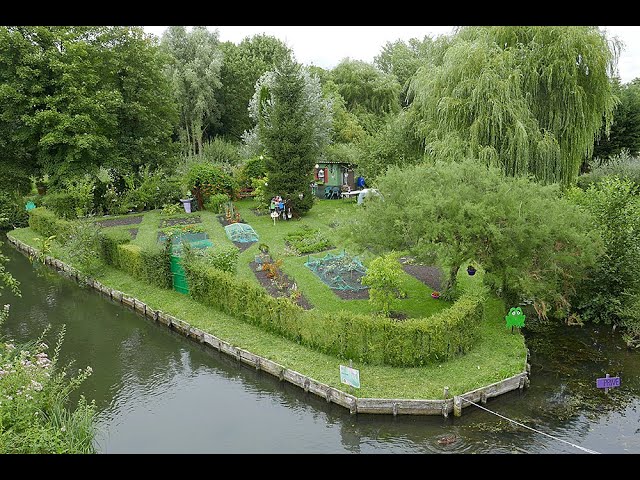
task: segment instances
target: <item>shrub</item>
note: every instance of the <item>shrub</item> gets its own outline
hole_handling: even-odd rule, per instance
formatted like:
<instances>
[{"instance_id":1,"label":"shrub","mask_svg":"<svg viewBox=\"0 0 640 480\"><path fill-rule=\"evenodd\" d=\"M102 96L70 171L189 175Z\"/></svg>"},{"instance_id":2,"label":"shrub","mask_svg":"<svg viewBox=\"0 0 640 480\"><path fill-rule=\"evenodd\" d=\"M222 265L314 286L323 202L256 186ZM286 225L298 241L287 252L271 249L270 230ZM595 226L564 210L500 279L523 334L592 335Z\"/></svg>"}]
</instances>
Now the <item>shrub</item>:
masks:
<instances>
[{"instance_id":1,"label":"shrub","mask_svg":"<svg viewBox=\"0 0 640 480\"><path fill-rule=\"evenodd\" d=\"M96 410L95 403L89 403L81 396L75 409L68 409L67 404L69 396L92 372L90 367L80 371L76 376L69 377L57 368L58 352L62 343L64 329L58 338L53 357L49 358L48 353L49 346L42 341L46 331L36 340L23 345L15 345L7 339L0 337L0 441L0 453L94 453L93 441L95 434L94 422ZM0 314L0 326L8 315L8 305Z\"/></svg>"},{"instance_id":2,"label":"shrub","mask_svg":"<svg viewBox=\"0 0 640 480\"><path fill-rule=\"evenodd\" d=\"M65 192L53 192L55 193L50 193L43 197L42 204L56 214L57 216L68 219L73 219L77 218L76 209L76 198L71 193Z\"/></svg>"},{"instance_id":3,"label":"shrub","mask_svg":"<svg viewBox=\"0 0 640 480\"><path fill-rule=\"evenodd\" d=\"M181 197L181 188L179 180L168 177L159 170L154 172L145 172L142 178L142 182L133 195L138 207L142 206L143 209L157 209L168 203L177 203Z\"/></svg>"},{"instance_id":4,"label":"shrub","mask_svg":"<svg viewBox=\"0 0 640 480\"><path fill-rule=\"evenodd\" d=\"M86 216L95 212L94 205L94 198L95 180L88 177L83 177L64 182L57 190L49 192L42 200L43 205L55 212L58 216L68 219L73 219Z\"/></svg>"},{"instance_id":5,"label":"shrub","mask_svg":"<svg viewBox=\"0 0 640 480\"><path fill-rule=\"evenodd\" d=\"M115 185L108 185L104 193L101 204L102 204L103 212L110 215L122 215L127 213L133 208L129 201L125 192L120 192Z\"/></svg>"},{"instance_id":6,"label":"shrub","mask_svg":"<svg viewBox=\"0 0 640 480\"><path fill-rule=\"evenodd\" d=\"M71 227L69 235L66 241L66 246L70 259L75 266L84 273L88 275L95 275L99 270L101 265L98 253L100 250L100 236L101 228L96 224L84 222L74 222Z\"/></svg>"},{"instance_id":7,"label":"shrub","mask_svg":"<svg viewBox=\"0 0 640 480\"><path fill-rule=\"evenodd\" d=\"M72 222L58 218L54 213L44 207L39 207L29 211L29 227L38 233L46 237L49 237L55 235L57 239L61 244L65 243L71 232L72 228Z\"/></svg>"},{"instance_id":8,"label":"shrub","mask_svg":"<svg viewBox=\"0 0 640 480\"><path fill-rule=\"evenodd\" d=\"M212 249L207 249L203 251L202 257L205 263L213 267L226 272L232 273L236 272L239 254L239 250L234 246L223 246L223 247Z\"/></svg>"},{"instance_id":9,"label":"shrub","mask_svg":"<svg viewBox=\"0 0 640 480\"><path fill-rule=\"evenodd\" d=\"M204 205L205 209L214 213L222 213L224 205L230 200L226 194L222 193L212 194L205 202Z\"/></svg>"},{"instance_id":10,"label":"shrub","mask_svg":"<svg viewBox=\"0 0 640 480\"><path fill-rule=\"evenodd\" d=\"M239 150L237 145L231 142L227 141L220 137L215 137L214 139L206 141L203 145L201 153L198 156L204 161L213 163L233 165L237 164L240 160Z\"/></svg>"},{"instance_id":11,"label":"shrub","mask_svg":"<svg viewBox=\"0 0 640 480\"><path fill-rule=\"evenodd\" d=\"M251 185L253 189L253 199L257 202L259 207L261 206L265 207L268 206L269 202L267 195L266 187L268 186L268 177L265 175L264 177L256 178L251 178Z\"/></svg>"},{"instance_id":12,"label":"shrub","mask_svg":"<svg viewBox=\"0 0 640 480\"><path fill-rule=\"evenodd\" d=\"M592 185L596 185L603 181L606 177L618 176L620 178L626 178L633 182L636 186L640 186L640 159L636 157L632 157L625 149L617 155L612 156L609 162L595 166L589 173L579 176L576 181L577 186L585 190Z\"/></svg>"},{"instance_id":13,"label":"shrub","mask_svg":"<svg viewBox=\"0 0 640 480\"><path fill-rule=\"evenodd\" d=\"M591 186L585 191L575 188L568 192L567 197L572 201L591 214L592 220L588 226L600 235L604 244L604 253L599 256L587 279L581 283L577 292L579 311L582 318L596 322L614 323L622 323L622 311L629 311L628 305L640 291L640 278L636 272L640 259L640 204L637 196L638 186L629 179L620 179L616 177L606 177L596 184Z\"/></svg>"},{"instance_id":14,"label":"shrub","mask_svg":"<svg viewBox=\"0 0 640 480\"><path fill-rule=\"evenodd\" d=\"M370 287L369 296L369 300L376 310L388 317L391 307L395 299L400 298L404 298L406 295L402 288L402 268L395 253L391 253L376 258L372 260L365 274L361 280L362 284Z\"/></svg>"},{"instance_id":15,"label":"shrub","mask_svg":"<svg viewBox=\"0 0 640 480\"><path fill-rule=\"evenodd\" d=\"M22 198L17 194L11 194L7 192L0 192L0 230L24 227L28 225L28 215L25 209L25 204L27 200Z\"/></svg>"},{"instance_id":16,"label":"shrub","mask_svg":"<svg viewBox=\"0 0 640 480\"><path fill-rule=\"evenodd\" d=\"M234 178L219 167L213 164L205 163L195 163L191 165L184 182L191 190L197 199L199 208L203 208L204 202L208 200L211 195L222 193L232 198L237 187Z\"/></svg>"},{"instance_id":17,"label":"shrub","mask_svg":"<svg viewBox=\"0 0 640 480\"><path fill-rule=\"evenodd\" d=\"M246 160L240 169L238 175L238 183L240 187L252 187L252 179L264 177L266 174L266 169L263 155L262 156L253 157Z\"/></svg>"},{"instance_id":18,"label":"shrub","mask_svg":"<svg viewBox=\"0 0 640 480\"><path fill-rule=\"evenodd\" d=\"M183 212L183 208L181 205L177 204L165 204L162 209L160 213L162 217L168 217L173 216L182 212Z\"/></svg>"}]
</instances>

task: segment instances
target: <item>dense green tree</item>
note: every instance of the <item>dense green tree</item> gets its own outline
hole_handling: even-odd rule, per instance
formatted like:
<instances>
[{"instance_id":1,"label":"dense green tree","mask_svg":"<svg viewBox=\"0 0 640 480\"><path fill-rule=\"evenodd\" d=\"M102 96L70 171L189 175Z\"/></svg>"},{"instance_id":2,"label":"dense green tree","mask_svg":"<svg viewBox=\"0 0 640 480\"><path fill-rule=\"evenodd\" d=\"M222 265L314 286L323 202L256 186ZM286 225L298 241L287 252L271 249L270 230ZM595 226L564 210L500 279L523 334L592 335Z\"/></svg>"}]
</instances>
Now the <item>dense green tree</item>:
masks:
<instances>
[{"instance_id":1,"label":"dense green tree","mask_svg":"<svg viewBox=\"0 0 640 480\"><path fill-rule=\"evenodd\" d=\"M638 186L628 179L621 179L614 176L608 177L584 190L573 188L567 193L569 199L591 214L591 221L588 226L600 235L604 243L605 250L594 267L592 275L579 289L578 302L579 310L583 319L598 322L623 324L625 318L638 319L637 310L629 316L628 310L640 293L640 276L636 273L640 262L640 206L637 195ZM636 320L635 325L640 327L640 322Z\"/></svg>"},{"instance_id":2,"label":"dense green tree","mask_svg":"<svg viewBox=\"0 0 640 480\"><path fill-rule=\"evenodd\" d=\"M604 136L595 143L592 157L596 157L605 162L609 157L619 154L623 149L627 149L632 156L637 156L640 152L640 78L624 85L620 85L619 77L612 80L614 88L614 93L619 97L620 102L615 109L613 115L613 123L608 137Z\"/></svg>"},{"instance_id":3,"label":"dense green tree","mask_svg":"<svg viewBox=\"0 0 640 480\"><path fill-rule=\"evenodd\" d=\"M346 102L338 90L337 86L330 78L323 83L321 79L323 96L331 102L333 114L332 131L332 138L333 142L342 143L357 143L363 140L367 136L367 132L362 126L358 117L347 109ZM311 70L309 71L317 71L317 69Z\"/></svg>"},{"instance_id":4,"label":"dense green tree","mask_svg":"<svg viewBox=\"0 0 640 480\"><path fill-rule=\"evenodd\" d=\"M165 162L171 151L171 134L176 116L168 85L162 73L163 59L154 40L145 34L141 27L8 27L0 27L0 147L3 153L0 162L3 171L17 171L30 175L50 174L58 178L95 171L100 166L130 171L143 164L154 165Z\"/></svg>"},{"instance_id":5,"label":"dense green tree","mask_svg":"<svg viewBox=\"0 0 640 480\"><path fill-rule=\"evenodd\" d=\"M552 313L560 318L571 311L571 299L578 283L586 277L601 248L599 235L589 227L589 214L562 197L558 185L544 186L523 177L506 177L496 167L488 167L473 159L452 164L439 162L434 165L421 164L404 168L392 167L376 183L385 200L367 200L362 211L351 225L351 240L378 255L388 251L408 252L426 264L438 264L448 272L443 290L446 297L454 297L458 269L471 261L485 270L484 282L495 292L501 294L509 303L530 299L541 317Z\"/></svg>"},{"instance_id":6,"label":"dense green tree","mask_svg":"<svg viewBox=\"0 0 640 480\"><path fill-rule=\"evenodd\" d=\"M614 72L618 48L598 27L582 26L499 26L495 27L463 27L457 30L443 52L437 49L418 71L411 85L417 130L425 145L428 158L454 161L470 156L499 167L507 175L533 174L538 181L570 183L574 181L585 158L590 157L595 139L604 125L605 132L610 126L616 101L609 78Z\"/></svg>"},{"instance_id":7,"label":"dense green tree","mask_svg":"<svg viewBox=\"0 0 640 480\"><path fill-rule=\"evenodd\" d=\"M254 92L256 82L262 74L273 69L286 58L290 58L291 50L280 40L274 37L263 34L245 38L237 45L231 42L226 42L221 45L224 55L224 62L221 69L221 77L222 87L217 93L218 102L222 109L220 133L237 140L241 138L242 133L252 127L252 122L248 113L247 107Z\"/></svg>"},{"instance_id":8,"label":"dense green tree","mask_svg":"<svg viewBox=\"0 0 640 480\"><path fill-rule=\"evenodd\" d=\"M167 75L171 82L174 96L180 108L180 135L186 151L190 154L197 154L201 152L206 131L210 124L216 125L220 118L220 108L216 99L216 91L221 88L220 71L224 60L218 37L218 31L211 32L204 26L195 26L188 33L184 26L171 26L163 34L161 44L171 59L166 70Z\"/></svg>"},{"instance_id":9,"label":"dense green tree","mask_svg":"<svg viewBox=\"0 0 640 480\"><path fill-rule=\"evenodd\" d=\"M411 127L412 112L403 111L396 115L390 115L377 132L368 136L358 145L360 153L357 160L358 171L364 175L370 184L390 166L406 166L421 162L423 158L423 149L420 141Z\"/></svg>"},{"instance_id":10,"label":"dense green tree","mask_svg":"<svg viewBox=\"0 0 640 480\"><path fill-rule=\"evenodd\" d=\"M265 73L256 84L256 91L252 99L250 107L252 116L257 120L257 137L267 153L265 164L268 177L268 184L266 188L267 198L278 195L289 200L293 213L302 214L312 208L313 198L307 193L312 170L330 139L331 121L331 106L322 96L319 80L293 60L286 58L274 71Z\"/></svg>"},{"instance_id":11,"label":"dense green tree","mask_svg":"<svg viewBox=\"0 0 640 480\"><path fill-rule=\"evenodd\" d=\"M339 93L345 100L347 108L351 111L362 109L367 112L379 115L398 112L400 108L399 100L400 85L394 76L383 72L371 64L362 61L345 58L331 72L331 79L335 84Z\"/></svg>"},{"instance_id":12,"label":"dense green tree","mask_svg":"<svg viewBox=\"0 0 640 480\"><path fill-rule=\"evenodd\" d=\"M385 73L394 75L398 81L402 88L401 95L401 101L404 105L408 104L406 96L410 80L415 74L422 63L429 55L434 42L430 37L426 36L421 40L412 37L407 43L399 39L393 42L387 42L383 47L381 53L374 58L374 65Z\"/></svg>"}]
</instances>

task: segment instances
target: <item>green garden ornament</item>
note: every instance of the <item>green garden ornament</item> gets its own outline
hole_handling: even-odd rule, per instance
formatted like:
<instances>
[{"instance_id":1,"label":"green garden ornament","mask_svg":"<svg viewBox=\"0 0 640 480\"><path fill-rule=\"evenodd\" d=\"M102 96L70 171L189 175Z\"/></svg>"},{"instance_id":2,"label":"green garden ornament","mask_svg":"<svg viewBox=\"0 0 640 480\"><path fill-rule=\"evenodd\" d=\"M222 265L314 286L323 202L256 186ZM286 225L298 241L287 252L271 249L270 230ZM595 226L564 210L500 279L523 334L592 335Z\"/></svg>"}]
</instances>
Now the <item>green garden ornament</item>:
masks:
<instances>
[{"instance_id":1,"label":"green garden ornament","mask_svg":"<svg viewBox=\"0 0 640 480\"><path fill-rule=\"evenodd\" d=\"M32 201L28 201L25 206L25 210L28 211L33 209L37 207L36 206Z\"/></svg>"},{"instance_id":2,"label":"green garden ornament","mask_svg":"<svg viewBox=\"0 0 640 480\"><path fill-rule=\"evenodd\" d=\"M524 327L525 323L525 316L522 311L521 307L512 307L509 311L505 318L506 320L506 324L507 328L511 327L513 333L513 328L514 326L519 328Z\"/></svg>"}]
</instances>

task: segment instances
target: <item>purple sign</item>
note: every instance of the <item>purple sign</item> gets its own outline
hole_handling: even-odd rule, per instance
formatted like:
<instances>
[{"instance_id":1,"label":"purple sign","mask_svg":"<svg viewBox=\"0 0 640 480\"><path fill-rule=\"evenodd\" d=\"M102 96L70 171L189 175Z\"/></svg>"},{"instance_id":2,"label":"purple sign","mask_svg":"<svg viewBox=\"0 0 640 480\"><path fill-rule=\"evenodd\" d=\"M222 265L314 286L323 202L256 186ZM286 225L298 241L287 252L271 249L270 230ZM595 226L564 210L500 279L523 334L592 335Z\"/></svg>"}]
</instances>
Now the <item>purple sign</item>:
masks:
<instances>
[{"instance_id":1,"label":"purple sign","mask_svg":"<svg viewBox=\"0 0 640 480\"><path fill-rule=\"evenodd\" d=\"M597 389L598 388L607 388L620 387L621 384L620 377L608 377L606 378L598 378L596 382Z\"/></svg>"}]
</instances>

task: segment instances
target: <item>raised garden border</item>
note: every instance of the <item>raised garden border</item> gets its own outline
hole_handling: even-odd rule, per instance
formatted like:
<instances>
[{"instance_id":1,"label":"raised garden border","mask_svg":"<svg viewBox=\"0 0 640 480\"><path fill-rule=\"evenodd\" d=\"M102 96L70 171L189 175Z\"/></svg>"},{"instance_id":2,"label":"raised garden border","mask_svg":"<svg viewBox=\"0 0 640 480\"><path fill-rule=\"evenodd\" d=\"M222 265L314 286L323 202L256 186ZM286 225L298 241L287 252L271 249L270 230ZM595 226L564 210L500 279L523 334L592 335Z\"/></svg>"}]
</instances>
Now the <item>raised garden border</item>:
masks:
<instances>
[{"instance_id":1,"label":"raised garden border","mask_svg":"<svg viewBox=\"0 0 640 480\"><path fill-rule=\"evenodd\" d=\"M78 270L51 256L45 256L44 264L53 268L62 275L68 276L97 290L105 296L126 306L145 317L160 323L184 336L228 355L241 362L268 373L303 389L325 399L328 403L333 402L349 410L351 414L364 413L370 414L413 415L442 415L446 418L451 412L460 417L464 408L471 405L468 401L485 404L489 399L517 389L521 391L530 385L529 349L524 371L501 381L449 398L446 389L443 395L445 399L389 399L356 397L343 391L317 381L270 360L234 346L186 322L159 310L155 310L139 300L115 289L112 289L89 277L85 278ZM19 251L31 256L37 256L39 251L7 233L8 242Z\"/></svg>"}]
</instances>

